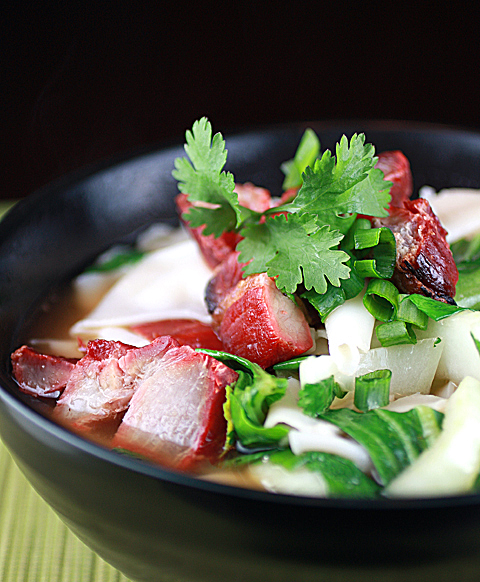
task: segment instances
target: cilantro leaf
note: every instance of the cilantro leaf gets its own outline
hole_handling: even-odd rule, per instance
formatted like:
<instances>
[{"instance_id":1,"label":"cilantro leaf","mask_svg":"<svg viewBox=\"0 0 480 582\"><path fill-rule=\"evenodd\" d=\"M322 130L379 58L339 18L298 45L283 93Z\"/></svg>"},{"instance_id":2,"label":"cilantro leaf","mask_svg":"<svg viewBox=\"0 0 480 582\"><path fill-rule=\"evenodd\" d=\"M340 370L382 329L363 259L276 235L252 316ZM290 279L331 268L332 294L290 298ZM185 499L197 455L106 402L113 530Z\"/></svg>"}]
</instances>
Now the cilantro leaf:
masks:
<instances>
[{"instance_id":1,"label":"cilantro leaf","mask_svg":"<svg viewBox=\"0 0 480 582\"><path fill-rule=\"evenodd\" d=\"M331 231L327 225L318 226L314 217L308 214L300 215L291 215L287 218L283 214L266 219L263 224L248 225L240 232L244 238L236 247L240 252L239 262L247 263L243 275L265 272L271 277L275 277L277 287L285 293L293 293L302 282L307 290L314 288L320 295L327 290L327 280L333 285L339 287L341 279L348 279L351 269L345 264L350 258L347 253L336 248L343 237L338 231Z\"/></svg>"},{"instance_id":2,"label":"cilantro leaf","mask_svg":"<svg viewBox=\"0 0 480 582\"><path fill-rule=\"evenodd\" d=\"M193 206L185 216L191 227L199 227L205 225L203 234L207 235L212 234L217 237L226 231L234 231L244 218L252 212L240 206L237 195L234 191L235 185L234 178L231 173L223 171L227 156L224 139L220 133L215 134L212 140L212 126L206 117L194 122L192 130L186 132L186 139L185 150L189 158L177 158L174 163L175 169L172 174L178 180L180 191L188 195L188 199Z\"/></svg>"},{"instance_id":3,"label":"cilantro leaf","mask_svg":"<svg viewBox=\"0 0 480 582\"><path fill-rule=\"evenodd\" d=\"M333 211L337 214L354 213L378 216L388 216L389 192L391 183L384 180L382 171L375 168L374 147L370 144L365 144L365 134L353 134L349 144L346 136L342 137L336 148L336 156L332 156L330 151L326 150L320 159L311 167L306 168L303 177L303 184L293 202L281 208L290 212L307 212L321 216L326 212Z\"/></svg>"}]
</instances>

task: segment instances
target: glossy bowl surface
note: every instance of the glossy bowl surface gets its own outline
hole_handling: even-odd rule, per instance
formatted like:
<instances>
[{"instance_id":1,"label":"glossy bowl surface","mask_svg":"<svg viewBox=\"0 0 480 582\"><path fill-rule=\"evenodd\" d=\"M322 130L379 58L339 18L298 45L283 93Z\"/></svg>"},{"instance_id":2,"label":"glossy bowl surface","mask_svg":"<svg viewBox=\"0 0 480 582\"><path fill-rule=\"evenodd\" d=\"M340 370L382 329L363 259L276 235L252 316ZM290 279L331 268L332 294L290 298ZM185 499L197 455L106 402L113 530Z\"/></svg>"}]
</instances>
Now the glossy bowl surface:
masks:
<instances>
[{"instance_id":1,"label":"glossy bowl surface","mask_svg":"<svg viewBox=\"0 0 480 582\"><path fill-rule=\"evenodd\" d=\"M77 172L42 189L18 204L0 224L0 435L30 482L80 538L133 580L155 582L181 580L210 582L214 580L250 581L385 580L450 580L461 573L464 580L477 580L480 569L480 495L434 500L386 501L309 499L237 489L195 479L116 454L84 440L55 424L32 408L12 382L9 354L22 343L24 330L35 317L48 293L82 270L96 255L118 241L129 241L153 222L178 223L172 197L178 192L171 174L174 158L183 154L182 145L145 151ZM347 121L288 124L227 136L228 168L239 182L251 181L279 195L282 181L281 162L291 158L306 126L315 128L324 148L332 148L343 133L365 132L378 151L400 149L410 158L416 190L425 183L436 188L459 186L480 188L480 134L452 128L404 123Z\"/></svg>"}]
</instances>

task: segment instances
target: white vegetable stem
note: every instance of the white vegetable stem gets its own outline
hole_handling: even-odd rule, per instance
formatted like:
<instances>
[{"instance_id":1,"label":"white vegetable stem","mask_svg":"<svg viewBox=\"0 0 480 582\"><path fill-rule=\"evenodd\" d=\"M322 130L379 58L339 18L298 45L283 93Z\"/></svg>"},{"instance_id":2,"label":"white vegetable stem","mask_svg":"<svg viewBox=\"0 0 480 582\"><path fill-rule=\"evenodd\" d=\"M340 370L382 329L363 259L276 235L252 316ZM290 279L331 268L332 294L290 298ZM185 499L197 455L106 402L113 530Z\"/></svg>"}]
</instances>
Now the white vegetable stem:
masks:
<instances>
[{"instance_id":1,"label":"white vegetable stem","mask_svg":"<svg viewBox=\"0 0 480 582\"><path fill-rule=\"evenodd\" d=\"M471 489L480 470L480 382L472 377L466 377L446 404L442 431L433 445L422 453L415 462L406 469L388 485L385 491L386 495L393 497L424 497L453 495L466 493Z\"/></svg>"},{"instance_id":2,"label":"white vegetable stem","mask_svg":"<svg viewBox=\"0 0 480 582\"><path fill-rule=\"evenodd\" d=\"M426 394L430 392L432 384L443 349L443 341L436 346L436 338L426 338L413 345L407 344L372 349L360 356L356 368L349 375L341 371L331 356L310 357L302 362L299 369L301 384L314 384L333 375L337 383L346 391L354 391L355 378L373 371L384 369L391 370L392 374L390 389L390 394L398 396L404 396L417 393Z\"/></svg>"},{"instance_id":3,"label":"white vegetable stem","mask_svg":"<svg viewBox=\"0 0 480 582\"><path fill-rule=\"evenodd\" d=\"M436 322L430 319L427 331L417 331L417 337L438 337L442 338L443 349L437 372L437 379L446 381L450 380L458 385L466 376L471 376L480 381L480 357L471 334L477 334L480 323L480 311L464 311Z\"/></svg>"},{"instance_id":4,"label":"white vegetable stem","mask_svg":"<svg viewBox=\"0 0 480 582\"><path fill-rule=\"evenodd\" d=\"M375 319L364 306L363 301L364 292L347 301L327 316L325 324L330 354L339 371L348 375L352 375L358 366L361 354L370 349Z\"/></svg>"}]
</instances>

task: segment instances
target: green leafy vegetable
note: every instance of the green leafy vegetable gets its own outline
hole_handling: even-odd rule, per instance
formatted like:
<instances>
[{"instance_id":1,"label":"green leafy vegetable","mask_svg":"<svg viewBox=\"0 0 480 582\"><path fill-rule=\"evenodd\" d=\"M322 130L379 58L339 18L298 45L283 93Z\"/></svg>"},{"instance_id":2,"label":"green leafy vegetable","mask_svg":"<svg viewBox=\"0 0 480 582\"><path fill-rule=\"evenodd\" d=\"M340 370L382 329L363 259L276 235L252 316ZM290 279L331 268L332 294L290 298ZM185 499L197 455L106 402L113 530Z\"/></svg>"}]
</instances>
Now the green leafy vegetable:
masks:
<instances>
[{"instance_id":1,"label":"green leafy vegetable","mask_svg":"<svg viewBox=\"0 0 480 582\"><path fill-rule=\"evenodd\" d=\"M87 268L84 272L107 272L114 271L126 265L135 263L145 256L145 252L134 249L122 249L104 261L97 262Z\"/></svg>"},{"instance_id":2,"label":"green leafy vegetable","mask_svg":"<svg viewBox=\"0 0 480 582\"><path fill-rule=\"evenodd\" d=\"M326 317L337 307L341 305L347 300L357 296L363 290L365 283L364 278L359 276L352 264L354 260L350 258L346 264L350 269L350 277L347 279L342 279L338 287L334 286L328 281L326 293L320 294L313 289L304 292L300 294L301 298L306 300L316 309L320 316L322 322L325 322Z\"/></svg>"},{"instance_id":3,"label":"green leafy vegetable","mask_svg":"<svg viewBox=\"0 0 480 582\"><path fill-rule=\"evenodd\" d=\"M211 125L205 117L193 124L192 130L187 132L185 150L189 158L176 158L173 174L192 206L184 216L192 227L204 227L203 234L218 236L227 231L239 232L244 240L237 246L241 252L240 261L245 264L244 275L264 272L273 278L281 291L291 296L300 286L307 291L314 289L317 294L324 294L330 286L338 287L351 277L351 268L346 264L351 258L339 245L356 220L357 213L374 216L387 216L391 183L384 180L382 172L375 168L374 146L365 143L365 134L353 135L349 141L344 135L336 146L335 157L328 149L318 160L319 140L312 131L305 132L294 158L284 166L287 187L302 185L293 201L259 214L240 205L236 194L233 175L222 170L226 161L227 150L221 134L212 135Z\"/></svg>"},{"instance_id":4,"label":"green leafy vegetable","mask_svg":"<svg viewBox=\"0 0 480 582\"><path fill-rule=\"evenodd\" d=\"M340 386L335 381L334 376L332 376L313 384L305 384L299 392L299 397L298 404L305 414L314 417L318 417L328 409L333 401L335 396L341 397L345 395Z\"/></svg>"},{"instance_id":5,"label":"green leafy vegetable","mask_svg":"<svg viewBox=\"0 0 480 582\"><path fill-rule=\"evenodd\" d=\"M433 320L438 321L467 309L457 305L452 305L418 294L411 294L402 301L410 301L421 311Z\"/></svg>"},{"instance_id":6,"label":"green leafy vegetable","mask_svg":"<svg viewBox=\"0 0 480 582\"><path fill-rule=\"evenodd\" d=\"M480 234L478 234L471 239L461 239L454 242L450 245L451 250L456 264L459 269L467 269L478 268L480 265Z\"/></svg>"},{"instance_id":7,"label":"green leafy vegetable","mask_svg":"<svg viewBox=\"0 0 480 582\"><path fill-rule=\"evenodd\" d=\"M301 356L296 358L275 364L273 367L273 371L296 371L299 369L300 363L310 356Z\"/></svg>"},{"instance_id":8,"label":"green leafy vegetable","mask_svg":"<svg viewBox=\"0 0 480 582\"><path fill-rule=\"evenodd\" d=\"M266 372L258 365L238 356L219 351L198 349L198 352L207 354L224 363L231 368L237 371L239 377L234 387L227 393L226 416L230 422L229 439L231 446L237 439L245 448L269 448L280 446L281 441L288 435L289 429L281 424L268 429L263 426L270 405L284 396L287 388L287 380L283 378L278 378Z\"/></svg>"},{"instance_id":9,"label":"green leafy vegetable","mask_svg":"<svg viewBox=\"0 0 480 582\"><path fill-rule=\"evenodd\" d=\"M383 180L383 173L379 170L374 168L376 161L374 154L374 147L370 144L365 144L365 134L353 134L349 145L346 135L342 137L336 148L336 156L332 156L330 151L326 150L320 159L316 161L313 167L307 167L304 174L303 183L295 199L290 203L280 208L292 212L306 212L320 216L327 211L333 211L338 214L351 213L358 213L375 216L388 216L389 194L391 183Z\"/></svg>"},{"instance_id":10,"label":"green leafy vegetable","mask_svg":"<svg viewBox=\"0 0 480 582\"><path fill-rule=\"evenodd\" d=\"M456 241L450 245L459 273L459 278L456 287L455 301L460 306L476 310L480 309L480 234L470 239L463 239Z\"/></svg>"},{"instance_id":11,"label":"green leafy vegetable","mask_svg":"<svg viewBox=\"0 0 480 582\"><path fill-rule=\"evenodd\" d=\"M269 464L278 465L291 473L304 469L320 474L326 484L328 497L363 498L374 498L379 496L380 488L375 482L361 471L352 461L333 454L313 451L304 453L300 455L294 455L290 449L284 449L252 454L232 459L225 462L223 466L227 468L236 467L248 464Z\"/></svg>"},{"instance_id":12,"label":"green leafy vegetable","mask_svg":"<svg viewBox=\"0 0 480 582\"><path fill-rule=\"evenodd\" d=\"M429 409L426 413L429 421L425 420L425 407L419 406L407 412L400 413L382 409L376 409L365 413L352 411L348 409L330 410L320 417L334 424L367 449L382 484L387 484L414 461L422 451L433 443L440 430L444 414ZM433 424L436 428L436 434L432 427Z\"/></svg>"}]
</instances>

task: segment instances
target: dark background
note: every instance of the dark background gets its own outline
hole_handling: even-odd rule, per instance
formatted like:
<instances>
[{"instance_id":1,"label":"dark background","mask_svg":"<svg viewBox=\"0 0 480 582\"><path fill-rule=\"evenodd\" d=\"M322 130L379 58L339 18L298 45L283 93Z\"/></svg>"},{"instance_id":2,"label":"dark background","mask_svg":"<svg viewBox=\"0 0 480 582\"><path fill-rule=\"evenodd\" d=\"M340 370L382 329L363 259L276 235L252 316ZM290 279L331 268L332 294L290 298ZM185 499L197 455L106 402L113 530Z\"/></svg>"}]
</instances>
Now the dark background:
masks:
<instances>
[{"instance_id":1,"label":"dark background","mask_svg":"<svg viewBox=\"0 0 480 582\"><path fill-rule=\"evenodd\" d=\"M21 198L51 180L78 167L152 144L183 140L185 130L197 118L207 114L216 130L225 133L257 124L268 124L293 120L378 118L440 123L480 130L479 35L476 14L451 3L422 3L408 10L399 3L291 3L238 2L233 3L133 2L26 2L21 0L2 10L1 113L0 198Z\"/></svg>"}]
</instances>

